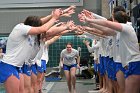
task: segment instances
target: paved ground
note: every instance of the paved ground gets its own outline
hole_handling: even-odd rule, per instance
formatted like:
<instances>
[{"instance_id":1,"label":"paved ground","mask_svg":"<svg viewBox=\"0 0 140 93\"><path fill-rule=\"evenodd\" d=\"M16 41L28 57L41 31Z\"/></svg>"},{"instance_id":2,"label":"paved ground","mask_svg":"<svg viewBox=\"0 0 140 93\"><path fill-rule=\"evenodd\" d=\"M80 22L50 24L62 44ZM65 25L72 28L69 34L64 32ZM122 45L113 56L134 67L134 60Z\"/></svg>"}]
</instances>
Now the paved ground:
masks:
<instances>
[{"instance_id":1,"label":"paved ground","mask_svg":"<svg viewBox=\"0 0 140 93\"><path fill-rule=\"evenodd\" d=\"M67 87L66 80L64 79L61 80L56 82L57 81L53 82L46 82L45 80L43 87L43 93L68 93L68 88ZM77 93L99 93L97 92L88 92L89 90L93 90L95 87L94 79L77 79L76 85L77 91ZM0 84L0 93L5 93L4 89L2 84Z\"/></svg>"},{"instance_id":2,"label":"paved ground","mask_svg":"<svg viewBox=\"0 0 140 93\"><path fill-rule=\"evenodd\" d=\"M62 81L54 82L45 82L43 88L44 86L43 90L43 93L68 93L68 90L67 85L65 80L60 80ZM77 93L90 93L87 91L92 90L95 88L95 84L93 79L78 79L76 83ZM89 92L92 93L99 93L97 92Z\"/></svg>"}]
</instances>

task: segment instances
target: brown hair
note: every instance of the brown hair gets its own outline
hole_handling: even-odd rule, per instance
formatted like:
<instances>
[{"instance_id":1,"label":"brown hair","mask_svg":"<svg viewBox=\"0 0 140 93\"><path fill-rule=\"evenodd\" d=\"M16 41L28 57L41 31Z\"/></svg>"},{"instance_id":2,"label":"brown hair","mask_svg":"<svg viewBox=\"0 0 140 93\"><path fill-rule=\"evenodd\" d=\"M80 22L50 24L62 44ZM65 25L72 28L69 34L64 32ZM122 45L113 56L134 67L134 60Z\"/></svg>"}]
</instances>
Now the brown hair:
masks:
<instances>
[{"instance_id":1,"label":"brown hair","mask_svg":"<svg viewBox=\"0 0 140 93\"><path fill-rule=\"evenodd\" d=\"M120 23L127 23L128 17L128 16L125 12L121 11L119 11L114 14L114 19L118 21Z\"/></svg>"},{"instance_id":2,"label":"brown hair","mask_svg":"<svg viewBox=\"0 0 140 93\"><path fill-rule=\"evenodd\" d=\"M121 11L126 12L125 8L122 6L117 6L113 9L113 13L115 13L119 11Z\"/></svg>"},{"instance_id":3,"label":"brown hair","mask_svg":"<svg viewBox=\"0 0 140 93\"><path fill-rule=\"evenodd\" d=\"M24 22L25 25L34 26L34 27L38 27L42 25L42 20L41 22L40 17L36 16L28 16ZM40 46L40 34L38 34L37 37L37 41Z\"/></svg>"},{"instance_id":4,"label":"brown hair","mask_svg":"<svg viewBox=\"0 0 140 93\"><path fill-rule=\"evenodd\" d=\"M37 27L42 25L42 22L38 16L28 16L24 22L25 26L26 25Z\"/></svg>"},{"instance_id":5,"label":"brown hair","mask_svg":"<svg viewBox=\"0 0 140 93\"><path fill-rule=\"evenodd\" d=\"M72 47L72 43L70 42L69 42L65 45L68 46L66 45L71 45Z\"/></svg>"}]
</instances>

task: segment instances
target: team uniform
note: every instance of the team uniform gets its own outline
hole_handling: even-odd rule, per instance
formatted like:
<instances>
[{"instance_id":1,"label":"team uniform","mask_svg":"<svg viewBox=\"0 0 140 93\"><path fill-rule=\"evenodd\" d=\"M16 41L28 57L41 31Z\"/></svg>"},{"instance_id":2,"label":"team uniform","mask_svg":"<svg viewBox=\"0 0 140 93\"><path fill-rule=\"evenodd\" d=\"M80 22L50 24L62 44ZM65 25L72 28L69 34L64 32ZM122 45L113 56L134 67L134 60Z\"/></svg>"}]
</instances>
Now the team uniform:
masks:
<instances>
[{"instance_id":1,"label":"team uniform","mask_svg":"<svg viewBox=\"0 0 140 93\"><path fill-rule=\"evenodd\" d=\"M6 81L9 76L13 75L17 77L19 80L20 76L19 78L19 73L22 71L21 68L23 65L25 61L25 59L27 59L30 54L33 47L32 43L35 41L30 41L30 39L29 35L27 35L29 31L31 28L31 26L23 25L25 24L21 23L17 25L16 25L13 30L10 34L8 38L6 49L6 52L4 56L3 55L3 59L0 63L0 82L2 83Z\"/></svg>"},{"instance_id":2,"label":"team uniform","mask_svg":"<svg viewBox=\"0 0 140 93\"><path fill-rule=\"evenodd\" d=\"M48 54L48 46L47 42L43 42L43 40L40 45L40 49L36 57L35 56L35 60L37 63L37 69L40 73L44 73L46 70L47 69L46 64L47 64L49 59Z\"/></svg>"},{"instance_id":3,"label":"team uniform","mask_svg":"<svg viewBox=\"0 0 140 93\"><path fill-rule=\"evenodd\" d=\"M114 55L113 59L115 63L116 69L115 67L116 71L115 69L115 74L120 70L124 73L125 73L125 69L123 68L121 59L120 54L120 33L119 32L115 32L117 33L115 37L115 42L114 51Z\"/></svg>"},{"instance_id":4,"label":"team uniform","mask_svg":"<svg viewBox=\"0 0 140 93\"><path fill-rule=\"evenodd\" d=\"M36 71L37 67L35 63L35 61L33 61L33 60L37 54L39 50L39 45L37 41L37 36L30 36L32 40L30 41L36 41L32 43L34 44L32 44L33 46L31 53L30 57L29 55L26 61L25 59L25 62L22 68L24 74L28 75L26 76L31 76L32 71L34 74L37 74L37 69Z\"/></svg>"},{"instance_id":5,"label":"team uniform","mask_svg":"<svg viewBox=\"0 0 140 93\"><path fill-rule=\"evenodd\" d=\"M125 72L126 77L128 77L130 75L140 75L140 57L139 46L137 37L134 29L131 25L127 24L121 24L122 26L122 32L120 32L120 54L123 67L128 66L128 68Z\"/></svg>"},{"instance_id":6,"label":"team uniform","mask_svg":"<svg viewBox=\"0 0 140 93\"><path fill-rule=\"evenodd\" d=\"M72 67L77 67L76 59L75 58L79 56L79 52L75 49L72 49L71 53L68 53L66 49L63 49L61 53L61 58L63 58L63 63L64 61L63 66L63 70L68 70L69 72Z\"/></svg>"}]
</instances>

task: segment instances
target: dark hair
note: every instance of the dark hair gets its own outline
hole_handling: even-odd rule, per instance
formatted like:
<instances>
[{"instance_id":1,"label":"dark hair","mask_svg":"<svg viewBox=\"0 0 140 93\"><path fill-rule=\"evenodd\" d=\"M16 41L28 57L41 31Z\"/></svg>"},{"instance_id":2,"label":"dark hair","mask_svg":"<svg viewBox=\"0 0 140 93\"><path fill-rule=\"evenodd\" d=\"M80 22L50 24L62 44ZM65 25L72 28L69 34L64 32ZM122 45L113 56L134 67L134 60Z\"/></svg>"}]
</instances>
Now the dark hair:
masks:
<instances>
[{"instance_id":1,"label":"dark hair","mask_svg":"<svg viewBox=\"0 0 140 93\"><path fill-rule=\"evenodd\" d=\"M70 42L69 42L65 45L68 46L66 45L71 45L72 47L72 43Z\"/></svg>"},{"instance_id":2,"label":"dark hair","mask_svg":"<svg viewBox=\"0 0 140 93\"><path fill-rule=\"evenodd\" d=\"M34 27L38 27L42 25L42 20L41 22L40 17L36 16L28 16L24 22L25 25L34 26ZM40 33L39 35L38 33L37 38L38 45L40 45Z\"/></svg>"},{"instance_id":3,"label":"dark hair","mask_svg":"<svg viewBox=\"0 0 140 93\"><path fill-rule=\"evenodd\" d=\"M117 6L113 9L113 13L115 13L119 11L121 11L126 12L125 8L122 6Z\"/></svg>"},{"instance_id":4,"label":"dark hair","mask_svg":"<svg viewBox=\"0 0 140 93\"><path fill-rule=\"evenodd\" d=\"M127 23L128 17L128 16L125 12L121 11L119 11L114 14L114 19L118 21L120 23Z\"/></svg>"},{"instance_id":5,"label":"dark hair","mask_svg":"<svg viewBox=\"0 0 140 93\"><path fill-rule=\"evenodd\" d=\"M24 22L25 26L26 25L37 27L42 25L42 20L41 22L40 17L36 16L28 16Z\"/></svg>"}]
</instances>

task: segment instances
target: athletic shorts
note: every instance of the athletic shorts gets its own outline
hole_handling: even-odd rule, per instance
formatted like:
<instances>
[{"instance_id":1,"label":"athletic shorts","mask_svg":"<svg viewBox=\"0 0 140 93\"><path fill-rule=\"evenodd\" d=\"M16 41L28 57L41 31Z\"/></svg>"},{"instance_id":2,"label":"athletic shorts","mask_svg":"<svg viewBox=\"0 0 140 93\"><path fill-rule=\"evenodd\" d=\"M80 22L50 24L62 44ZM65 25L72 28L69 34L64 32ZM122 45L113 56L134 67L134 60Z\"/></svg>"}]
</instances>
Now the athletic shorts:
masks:
<instances>
[{"instance_id":1,"label":"athletic shorts","mask_svg":"<svg viewBox=\"0 0 140 93\"><path fill-rule=\"evenodd\" d=\"M13 75L17 78L20 79L19 73L22 73L22 69L19 67L14 66L6 63L0 62L0 83L4 83L11 75Z\"/></svg>"},{"instance_id":2,"label":"athletic shorts","mask_svg":"<svg viewBox=\"0 0 140 93\"><path fill-rule=\"evenodd\" d=\"M68 70L69 72L71 68L74 67L76 68L77 66L77 64L74 64L70 66L63 64L63 70Z\"/></svg>"},{"instance_id":3,"label":"athletic shorts","mask_svg":"<svg viewBox=\"0 0 140 93\"><path fill-rule=\"evenodd\" d=\"M31 64L31 72L35 74L36 76L37 74L37 64L33 64L32 66Z\"/></svg>"},{"instance_id":4,"label":"athletic shorts","mask_svg":"<svg viewBox=\"0 0 140 93\"><path fill-rule=\"evenodd\" d=\"M31 66L30 66L26 64L24 64L22 68L23 74L26 74L27 76L31 76Z\"/></svg>"},{"instance_id":5,"label":"athletic shorts","mask_svg":"<svg viewBox=\"0 0 140 93\"><path fill-rule=\"evenodd\" d=\"M109 66L107 68L108 78L112 80L116 80L116 72L115 74L116 70L115 61L114 63L113 58L109 58L109 61L107 66Z\"/></svg>"},{"instance_id":6,"label":"athletic shorts","mask_svg":"<svg viewBox=\"0 0 140 93\"><path fill-rule=\"evenodd\" d=\"M37 70L41 73L45 73L46 71L46 60L41 60L41 67L39 66L37 66Z\"/></svg>"},{"instance_id":7,"label":"athletic shorts","mask_svg":"<svg viewBox=\"0 0 140 93\"><path fill-rule=\"evenodd\" d=\"M123 73L125 73L125 69L123 68L122 63L115 62L116 69L116 73L115 71L116 74L120 69Z\"/></svg>"},{"instance_id":8,"label":"athletic shorts","mask_svg":"<svg viewBox=\"0 0 140 93\"><path fill-rule=\"evenodd\" d=\"M109 56L103 58L104 67L105 73L107 70L107 68Z\"/></svg>"},{"instance_id":9,"label":"athletic shorts","mask_svg":"<svg viewBox=\"0 0 140 93\"><path fill-rule=\"evenodd\" d=\"M99 70L99 64L94 63L94 68L95 72L98 72Z\"/></svg>"},{"instance_id":10,"label":"athletic shorts","mask_svg":"<svg viewBox=\"0 0 140 93\"><path fill-rule=\"evenodd\" d=\"M100 65L100 74L102 77L105 73L104 64L104 57L100 55L99 57Z\"/></svg>"},{"instance_id":11,"label":"athletic shorts","mask_svg":"<svg viewBox=\"0 0 140 93\"><path fill-rule=\"evenodd\" d=\"M125 76L126 78L131 75L140 75L140 61L136 61L138 62L130 62L128 65L128 69L125 70Z\"/></svg>"}]
</instances>

